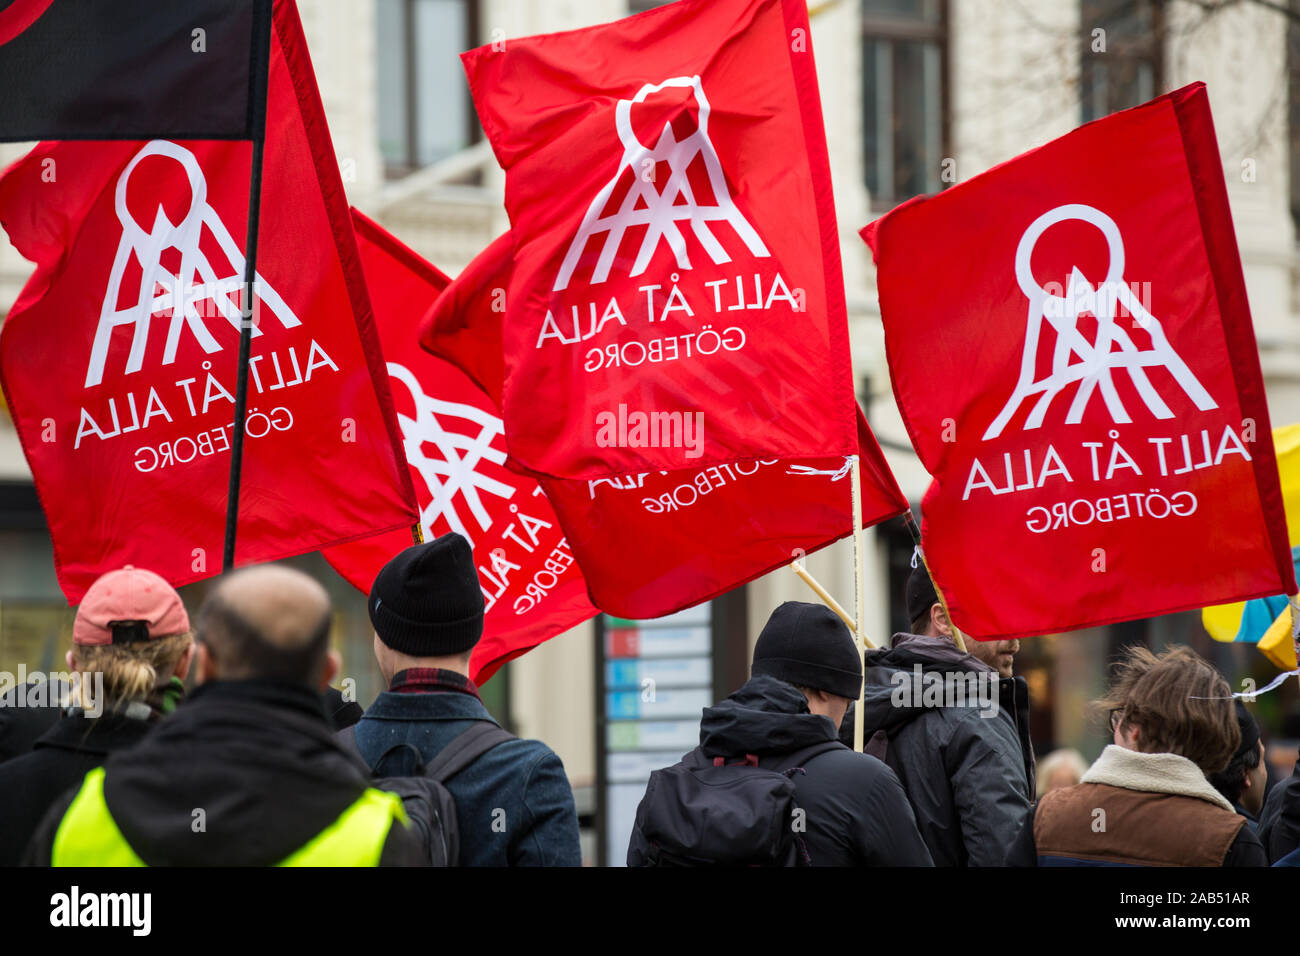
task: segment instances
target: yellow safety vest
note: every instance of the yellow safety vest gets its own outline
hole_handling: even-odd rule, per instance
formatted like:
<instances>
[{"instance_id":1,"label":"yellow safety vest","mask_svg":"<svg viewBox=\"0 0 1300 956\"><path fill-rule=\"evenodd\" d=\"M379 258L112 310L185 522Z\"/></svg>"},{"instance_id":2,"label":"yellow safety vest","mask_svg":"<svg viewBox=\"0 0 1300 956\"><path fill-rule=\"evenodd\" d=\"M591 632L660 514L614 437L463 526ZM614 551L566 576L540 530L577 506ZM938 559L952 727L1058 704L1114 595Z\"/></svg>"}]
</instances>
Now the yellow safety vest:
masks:
<instances>
[{"instance_id":1,"label":"yellow safety vest","mask_svg":"<svg viewBox=\"0 0 1300 956\"><path fill-rule=\"evenodd\" d=\"M377 865L393 821L406 825L408 820L398 795L368 787L365 792L332 823L306 844L277 865L312 867L365 867ZM55 867L68 866L134 867L147 865L134 851L111 816L104 798L104 767L89 772L56 832L51 863Z\"/></svg>"}]
</instances>

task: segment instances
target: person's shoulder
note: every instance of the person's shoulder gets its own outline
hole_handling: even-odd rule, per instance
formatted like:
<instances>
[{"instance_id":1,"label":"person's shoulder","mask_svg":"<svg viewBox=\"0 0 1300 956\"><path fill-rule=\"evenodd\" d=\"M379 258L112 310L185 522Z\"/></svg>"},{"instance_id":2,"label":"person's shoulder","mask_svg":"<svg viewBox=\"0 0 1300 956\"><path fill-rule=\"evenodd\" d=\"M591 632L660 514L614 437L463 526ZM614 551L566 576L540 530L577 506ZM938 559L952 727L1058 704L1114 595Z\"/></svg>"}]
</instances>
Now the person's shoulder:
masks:
<instances>
[{"instance_id":1,"label":"person's shoulder","mask_svg":"<svg viewBox=\"0 0 1300 956\"><path fill-rule=\"evenodd\" d=\"M0 763L0 790L12 795L19 792L18 788L25 781L41 781L53 771L64 766L81 762L76 760L75 756L53 748L39 748Z\"/></svg>"},{"instance_id":2,"label":"person's shoulder","mask_svg":"<svg viewBox=\"0 0 1300 956\"><path fill-rule=\"evenodd\" d=\"M893 776L893 771L884 763L873 755L858 752L846 746L842 746L820 753L807 762L818 771L823 770L852 778L863 783L873 782Z\"/></svg>"},{"instance_id":3,"label":"person's shoulder","mask_svg":"<svg viewBox=\"0 0 1300 956\"><path fill-rule=\"evenodd\" d=\"M498 745L492 749L513 763L526 765L532 767L552 762L558 765L562 763L558 755L545 743L535 739L515 737Z\"/></svg>"}]
</instances>

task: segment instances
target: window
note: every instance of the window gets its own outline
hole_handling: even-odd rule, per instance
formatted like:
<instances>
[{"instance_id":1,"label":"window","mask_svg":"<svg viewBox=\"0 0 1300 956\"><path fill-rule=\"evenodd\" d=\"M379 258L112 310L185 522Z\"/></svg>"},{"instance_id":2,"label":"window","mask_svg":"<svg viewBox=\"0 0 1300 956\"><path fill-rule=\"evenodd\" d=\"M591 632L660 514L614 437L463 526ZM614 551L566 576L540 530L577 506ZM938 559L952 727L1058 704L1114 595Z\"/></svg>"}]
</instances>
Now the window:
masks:
<instances>
[{"instance_id":1,"label":"window","mask_svg":"<svg viewBox=\"0 0 1300 956\"><path fill-rule=\"evenodd\" d=\"M874 204L887 207L922 193L936 192L942 188L941 174L946 136L946 0L863 0L863 94L866 183Z\"/></svg>"},{"instance_id":2,"label":"window","mask_svg":"<svg viewBox=\"0 0 1300 956\"><path fill-rule=\"evenodd\" d=\"M381 153L391 174L401 174L449 157L480 139L481 134L458 54L474 46L478 35L477 4L471 0L379 0L377 14L378 114Z\"/></svg>"},{"instance_id":3,"label":"window","mask_svg":"<svg viewBox=\"0 0 1300 956\"><path fill-rule=\"evenodd\" d=\"M1083 48L1081 55L1081 103L1082 121L1087 122L1142 103L1156 96L1161 89L1163 17L1162 0L1081 0L1081 17Z\"/></svg>"}]
</instances>

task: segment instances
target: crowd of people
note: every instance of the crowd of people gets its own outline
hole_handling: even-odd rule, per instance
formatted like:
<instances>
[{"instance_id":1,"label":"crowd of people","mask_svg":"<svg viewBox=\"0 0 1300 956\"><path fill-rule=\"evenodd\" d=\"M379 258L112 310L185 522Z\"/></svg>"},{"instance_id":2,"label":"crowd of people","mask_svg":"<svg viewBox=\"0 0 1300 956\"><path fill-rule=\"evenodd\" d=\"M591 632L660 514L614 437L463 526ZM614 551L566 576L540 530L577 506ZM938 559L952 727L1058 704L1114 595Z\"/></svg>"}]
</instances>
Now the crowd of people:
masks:
<instances>
[{"instance_id":1,"label":"crowd of people","mask_svg":"<svg viewBox=\"0 0 1300 956\"><path fill-rule=\"evenodd\" d=\"M469 677L470 654L483 633L484 606L470 547L462 536L452 534L403 550L377 576L368 599L376 662L387 687L366 709L332 689L340 660L329 644L331 609L326 591L306 574L273 564L224 575L191 619L178 593L153 572L128 566L100 577L77 609L67 661L72 681L49 689L43 707L0 697L0 865L577 866L582 862L574 797L561 761L543 742L516 738L494 721ZM959 642L923 566L910 576L904 597L911 629L861 658L847 626L825 606L788 601L772 613L754 647L750 681L702 714L699 746L677 764L653 773L637 813L626 862L633 866L716 865L1022 866L1137 865L1216 866L1300 865L1300 770L1268 791L1260 729L1220 673L1190 649L1128 648L1097 711L1113 740L1090 767L1076 751L1055 751L1035 767L1025 680L1013 673L1019 641Z\"/></svg>"}]
</instances>

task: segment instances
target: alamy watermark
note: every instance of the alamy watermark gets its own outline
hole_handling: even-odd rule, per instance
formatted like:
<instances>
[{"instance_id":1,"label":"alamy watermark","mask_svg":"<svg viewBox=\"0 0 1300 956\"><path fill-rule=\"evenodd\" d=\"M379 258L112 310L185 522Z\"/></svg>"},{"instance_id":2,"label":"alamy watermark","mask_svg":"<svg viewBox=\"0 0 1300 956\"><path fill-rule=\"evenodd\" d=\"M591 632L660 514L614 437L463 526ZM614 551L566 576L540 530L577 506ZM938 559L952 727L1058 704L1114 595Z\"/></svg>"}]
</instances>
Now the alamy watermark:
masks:
<instances>
[{"instance_id":1,"label":"alamy watermark","mask_svg":"<svg viewBox=\"0 0 1300 956\"><path fill-rule=\"evenodd\" d=\"M901 670L894 672L890 679L895 688L891 693L891 705L900 708L978 708L981 718L991 718L997 715L999 707L999 674L995 671L936 672L926 671L919 663L914 665L911 673Z\"/></svg>"},{"instance_id":2,"label":"alamy watermark","mask_svg":"<svg viewBox=\"0 0 1300 956\"><path fill-rule=\"evenodd\" d=\"M18 707L65 707L74 703L81 707L88 717L97 718L103 714L105 701L103 672L55 672L27 671L25 664L20 664L16 675L8 671L0 671L0 698L15 690L12 698L0 705Z\"/></svg>"},{"instance_id":3,"label":"alamy watermark","mask_svg":"<svg viewBox=\"0 0 1300 956\"><path fill-rule=\"evenodd\" d=\"M596 444L601 447L646 448L685 448L685 458L698 458L702 455L704 439L704 416L702 412L648 412L637 410L629 411L626 404L619 404L617 411L601 411L596 416Z\"/></svg>"}]
</instances>

